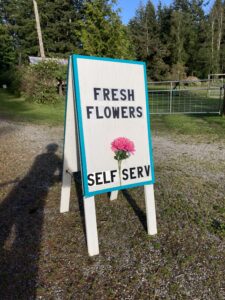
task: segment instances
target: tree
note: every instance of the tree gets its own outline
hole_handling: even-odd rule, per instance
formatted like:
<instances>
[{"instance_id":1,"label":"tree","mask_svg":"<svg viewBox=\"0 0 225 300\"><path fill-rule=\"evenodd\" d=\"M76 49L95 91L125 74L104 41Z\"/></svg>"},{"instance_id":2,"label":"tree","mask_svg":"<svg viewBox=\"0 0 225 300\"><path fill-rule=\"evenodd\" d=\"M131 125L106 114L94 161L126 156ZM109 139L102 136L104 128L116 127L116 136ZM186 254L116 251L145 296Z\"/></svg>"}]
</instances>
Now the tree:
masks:
<instances>
[{"instance_id":1,"label":"tree","mask_svg":"<svg viewBox=\"0 0 225 300\"><path fill-rule=\"evenodd\" d=\"M210 19L209 17L211 28L211 61L210 59L211 65L211 72L214 73L219 73L221 68L220 67L221 46L222 39L224 27L224 5L221 0L216 0L210 14Z\"/></svg>"},{"instance_id":2,"label":"tree","mask_svg":"<svg viewBox=\"0 0 225 300\"><path fill-rule=\"evenodd\" d=\"M37 0L38 5L44 45L46 57L66 57L73 53L80 53L107 56L126 58L132 58L132 49L127 32L126 28L121 22L118 12L112 8L117 1L101 0ZM36 56L40 55L32 1L18 0L2 0L0 3L0 11L5 23L9 29L9 35L11 36L15 53L19 63L26 61L29 55Z\"/></svg>"},{"instance_id":3,"label":"tree","mask_svg":"<svg viewBox=\"0 0 225 300\"><path fill-rule=\"evenodd\" d=\"M80 27L80 19L82 18L83 0L55 0L53 1L39 0L38 3L40 17L45 50L47 57L66 57L73 53L80 53L81 49L81 45L79 36L81 28Z\"/></svg>"},{"instance_id":4,"label":"tree","mask_svg":"<svg viewBox=\"0 0 225 300\"><path fill-rule=\"evenodd\" d=\"M12 40L14 49L18 64L19 64L26 59L28 55L36 55L38 51L38 46L35 29L35 23L33 9L33 5L32 1L18 0L20 1L12 0L2 0L0 3L0 9L1 15L5 25L7 26L9 34Z\"/></svg>"},{"instance_id":5,"label":"tree","mask_svg":"<svg viewBox=\"0 0 225 300\"><path fill-rule=\"evenodd\" d=\"M51 57L60 57L64 56L66 57L73 52L79 52L80 42L77 34L80 30L79 26L80 12L84 1L78 0L52 0L48 1L44 0L37 1L39 10L40 20L42 30L44 45L46 52L46 56ZM40 55L39 51L38 40L35 21L33 4L32 1L18 0L2 0L0 3L0 12L5 23L9 29L9 33L12 38L15 51L19 63L26 61L29 55L34 56L38 56Z\"/></svg>"},{"instance_id":6,"label":"tree","mask_svg":"<svg viewBox=\"0 0 225 300\"><path fill-rule=\"evenodd\" d=\"M179 70L183 65L183 69L186 70L187 75L194 75L200 77L207 75L208 62L207 39L207 19L204 13L203 6L203 0L174 0L172 7L170 23L170 38L169 47L172 59L171 58L172 66L171 66L174 71L179 65Z\"/></svg>"},{"instance_id":7,"label":"tree","mask_svg":"<svg viewBox=\"0 0 225 300\"><path fill-rule=\"evenodd\" d=\"M0 69L2 72L6 70L15 63L15 55L12 38L9 34L7 26L3 23L0 23L0 41L1 39L0 48Z\"/></svg>"},{"instance_id":8,"label":"tree","mask_svg":"<svg viewBox=\"0 0 225 300\"><path fill-rule=\"evenodd\" d=\"M102 56L116 57L121 58L133 58L133 53L127 31L124 25L123 26L117 12L113 8L116 1L102 0L94 0L92 1L86 1L84 5L82 13L82 17L80 21L81 30L80 37L81 45L83 54Z\"/></svg>"},{"instance_id":9,"label":"tree","mask_svg":"<svg viewBox=\"0 0 225 300\"><path fill-rule=\"evenodd\" d=\"M190 3L189 15L190 15L189 33L187 37L187 43L186 47L188 55L188 58L186 63L188 67L190 75L194 75L198 77L203 78L207 77L209 70L209 57L208 44L207 39L208 41L209 25L208 18L205 14L203 8L204 3L203 0L192 0Z\"/></svg>"},{"instance_id":10,"label":"tree","mask_svg":"<svg viewBox=\"0 0 225 300\"><path fill-rule=\"evenodd\" d=\"M170 31L171 38L173 42L172 45L173 61L174 64L178 63L181 64L185 64L187 58L187 54L185 50L184 46L186 35L186 30L187 30L186 26L187 26L185 18L186 18L185 13L181 11L174 11L172 12L171 23L171 33Z\"/></svg>"},{"instance_id":11,"label":"tree","mask_svg":"<svg viewBox=\"0 0 225 300\"><path fill-rule=\"evenodd\" d=\"M141 60L146 61L149 74L152 79L156 79L160 80L164 77L168 70L168 66L166 64L164 60L167 56L168 52L166 48L160 40L159 27L156 14L155 9L151 1L148 1L145 6L141 5L139 6L133 19L131 19L128 25L133 45L134 45L137 60Z\"/></svg>"}]
</instances>

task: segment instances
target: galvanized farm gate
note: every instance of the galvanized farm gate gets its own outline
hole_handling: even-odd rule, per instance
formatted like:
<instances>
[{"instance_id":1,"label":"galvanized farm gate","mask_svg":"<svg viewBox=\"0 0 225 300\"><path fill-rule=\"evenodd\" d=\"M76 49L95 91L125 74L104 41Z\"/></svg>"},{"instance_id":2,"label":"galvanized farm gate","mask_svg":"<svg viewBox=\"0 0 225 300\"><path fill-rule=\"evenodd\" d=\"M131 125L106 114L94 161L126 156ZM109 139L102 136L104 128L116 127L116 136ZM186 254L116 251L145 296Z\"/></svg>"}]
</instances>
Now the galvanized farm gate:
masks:
<instances>
[{"instance_id":1,"label":"galvanized farm gate","mask_svg":"<svg viewBox=\"0 0 225 300\"><path fill-rule=\"evenodd\" d=\"M224 83L220 80L208 80L186 81L171 81L149 82L148 85L149 94L150 110L151 114L220 114L223 108L224 88Z\"/></svg>"}]
</instances>

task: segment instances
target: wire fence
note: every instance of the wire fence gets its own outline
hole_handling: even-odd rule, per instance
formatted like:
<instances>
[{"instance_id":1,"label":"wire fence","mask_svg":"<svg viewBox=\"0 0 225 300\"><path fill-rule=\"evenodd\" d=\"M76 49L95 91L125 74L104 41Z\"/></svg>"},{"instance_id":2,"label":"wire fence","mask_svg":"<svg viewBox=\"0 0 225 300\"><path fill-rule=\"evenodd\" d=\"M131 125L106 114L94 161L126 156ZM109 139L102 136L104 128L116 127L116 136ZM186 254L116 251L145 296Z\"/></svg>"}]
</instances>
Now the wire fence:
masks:
<instances>
[{"instance_id":1,"label":"wire fence","mask_svg":"<svg viewBox=\"0 0 225 300\"><path fill-rule=\"evenodd\" d=\"M178 113L187 114L220 114L222 108L224 93L224 83L220 80L209 80L187 81L171 81L149 82L148 85L150 106L150 110L151 114L180 114Z\"/></svg>"}]
</instances>

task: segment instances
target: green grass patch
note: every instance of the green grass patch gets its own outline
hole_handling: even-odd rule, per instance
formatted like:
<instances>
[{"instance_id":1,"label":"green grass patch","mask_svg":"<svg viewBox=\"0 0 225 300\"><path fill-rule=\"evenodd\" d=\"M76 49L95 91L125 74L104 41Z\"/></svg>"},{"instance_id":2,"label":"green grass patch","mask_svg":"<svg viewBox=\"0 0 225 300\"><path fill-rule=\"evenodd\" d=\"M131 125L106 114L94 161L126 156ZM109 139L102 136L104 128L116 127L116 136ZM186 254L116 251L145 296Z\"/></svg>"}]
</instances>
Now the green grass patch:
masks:
<instances>
[{"instance_id":1,"label":"green grass patch","mask_svg":"<svg viewBox=\"0 0 225 300\"><path fill-rule=\"evenodd\" d=\"M10 94L3 90L0 90L0 115L1 117L17 121L28 122L39 124L58 125L62 125L64 120L64 108L65 104L64 101L56 104L39 104L26 101L21 97L19 98L15 96Z\"/></svg>"},{"instance_id":2,"label":"green grass patch","mask_svg":"<svg viewBox=\"0 0 225 300\"><path fill-rule=\"evenodd\" d=\"M192 115L151 115L151 124L152 130L162 133L171 133L177 135L203 136L207 137L215 138L224 139L225 118L220 116Z\"/></svg>"}]
</instances>

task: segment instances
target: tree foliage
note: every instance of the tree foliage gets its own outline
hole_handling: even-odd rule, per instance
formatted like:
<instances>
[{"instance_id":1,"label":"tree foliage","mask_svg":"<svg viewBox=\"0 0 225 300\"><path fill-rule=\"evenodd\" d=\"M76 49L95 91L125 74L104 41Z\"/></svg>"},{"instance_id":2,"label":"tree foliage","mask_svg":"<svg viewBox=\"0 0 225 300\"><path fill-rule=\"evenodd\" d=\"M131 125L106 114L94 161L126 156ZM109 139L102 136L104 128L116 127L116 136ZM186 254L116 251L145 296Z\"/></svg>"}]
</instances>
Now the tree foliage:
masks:
<instances>
[{"instance_id":1,"label":"tree foliage","mask_svg":"<svg viewBox=\"0 0 225 300\"><path fill-rule=\"evenodd\" d=\"M105 56L121 58L132 58L133 54L129 39L126 28L122 23L120 19L117 11L113 10L113 6L116 1L102 0L96 0L92 1L86 1L83 7L83 11L82 18L80 21L81 32L80 37L82 48L82 53L90 55Z\"/></svg>"},{"instance_id":2,"label":"tree foliage","mask_svg":"<svg viewBox=\"0 0 225 300\"><path fill-rule=\"evenodd\" d=\"M102 0L42 0L37 0L39 10L40 20L46 57L67 57L72 53L78 53L126 58L131 58L133 54L129 38L126 27L121 22L118 12L113 8L116 1ZM9 52L17 58L17 63L26 62L29 55L32 56L39 56L39 51L33 5L32 1L18 0L1 0L0 5L0 12L2 17L0 20L0 37L3 31L7 31L9 39L12 41L13 48ZM1 54L4 51L0 47Z\"/></svg>"},{"instance_id":3,"label":"tree foliage","mask_svg":"<svg viewBox=\"0 0 225 300\"><path fill-rule=\"evenodd\" d=\"M224 11L225 3L220 0L216 0L209 14L205 13L203 0L174 0L171 5L162 7L161 3L155 11L153 4L149 0L145 6L140 5L136 12L136 15L130 21L128 25L136 52L136 57L146 61L149 66L149 75L152 79L165 78L181 79L188 75L193 75L202 78L213 72L224 72L225 62L225 23ZM153 55L151 45L160 51L153 56L149 56L149 49ZM150 7L152 14L149 13ZM160 58L155 60L156 56Z\"/></svg>"},{"instance_id":4,"label":"tree foliage","mask_svg":"<svg viewBox=\"0 0 225 300\"><path fill-rule=\"evenodd\" d=\"M206 13L204 0L175 0L169 5L155 7L150 0L145 5L140 4L134 16L127 26L122 24L119 12L115 7L116 0L37 0L46 57L67 57L72 53L142 60L147 63L149 77L155 80L176 79L191 75L201 78L205 77L210 73L225 73L225 0L215 0L210 11ZM39 50L33 6L33 1L17 0L0 0L0 73L4 72L13 66L21 65L28 62L28 56L39 56Z\"/></svg>"},{"instance_id":5,"label":"tree foliage","mask_svg":"<svg viewBox=\"0 0 225 300\"><path fill-rule=\"evenodd\" d=\"M44 61L35 65L25 66L20 69L20 73L22 73L21 80L21 91L24 96L29 100L35 102L44 104L47 103L55 103L61 100L61 96L58 91L59 83L66 80L66 67L54 61Z\"/></svg>"}]
</instances>

